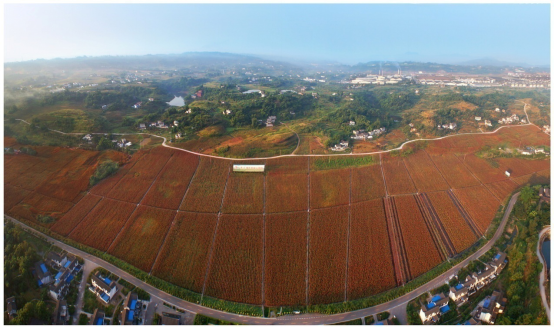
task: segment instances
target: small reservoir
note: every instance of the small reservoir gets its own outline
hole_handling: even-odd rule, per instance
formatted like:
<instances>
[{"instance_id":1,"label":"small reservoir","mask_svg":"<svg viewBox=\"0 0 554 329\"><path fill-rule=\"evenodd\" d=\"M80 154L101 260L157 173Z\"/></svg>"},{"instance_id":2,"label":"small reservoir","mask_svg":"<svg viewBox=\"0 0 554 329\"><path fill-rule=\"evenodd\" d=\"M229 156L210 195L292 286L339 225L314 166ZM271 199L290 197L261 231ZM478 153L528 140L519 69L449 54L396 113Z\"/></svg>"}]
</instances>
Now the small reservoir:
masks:
<instances>
[{"instance_id":1,"label":"small reservoir","mask_svg":"<svg viewBox=\"0 0 554 329\"><path fill-rule=\"evenodd\" d=\"M181 107L179 106L184 106L185 104L184 98L181 96L178 97L176 96L169 102L166 103L171 106L176 106Z\"/></svg>"}]
</instances>

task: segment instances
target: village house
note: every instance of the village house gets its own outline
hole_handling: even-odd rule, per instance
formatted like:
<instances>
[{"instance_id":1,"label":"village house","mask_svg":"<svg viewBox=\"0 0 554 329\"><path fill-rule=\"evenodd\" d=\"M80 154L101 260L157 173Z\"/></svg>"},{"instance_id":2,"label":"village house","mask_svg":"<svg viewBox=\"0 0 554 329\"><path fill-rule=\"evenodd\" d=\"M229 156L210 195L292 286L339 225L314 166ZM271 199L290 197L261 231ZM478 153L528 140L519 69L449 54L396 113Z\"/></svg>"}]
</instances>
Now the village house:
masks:
<instances>
[{"instance_id":1,"label":"village house","mask_svg":"<svg viewBox=\"0 0 554 329\"><path fill-rule=\"evenodd\" d=\"M176 120L174 120L173 124L176 128L179 124L180 123Z\"/></svg>"},{"instance_id":2,"label":"village house","mask_svg":"<svg viewBox=\"0 0 554 329\"><path fill-rule=\"evenodd\" d=\"M350 126L355 126L356 125L355 121L350 120L349 123Z\"/></svg>"},{"instance_id":3,"label":"village house","mask_svg":"<svg viewBox=\"0 0 554 329\"><path fill-rule=\"evenodd\" d=\"M461 325L481 325L481 321L478 321L473 318L472 318L468 320Z\"/></svg>"},{"instance_id":4,"label":"village house","mask_svg":"<svg viewBox=\"0 0 554 329\"><path fill-rule=\"evenodd\" d=\"M133 143L125 139L122 139L121 141L117 143L117 146L121 148L125 148L131 146L132 144Z\"/></svg>"},{"instance_id":5,"label":"village house","mask_svg":"<svg viewBox=\"0 0 554 329\"><path fill-rule=\"evenodd\" d=\"M491 262L489 262L489 264L494 270L496 274L499 274L503 269L506 265L507 261L506 257L507 257L506 253L502 252L498 252L493 258Z\"/></svg>"},{"instance_id":6,"label":"village house","mask_svg":"<svg viewBox=\"0 0 554 329\"><path fill-rule=\"evenodd\" d=\"M53 266L62 267L67 261L67 255L64 254L63 256L53 251L50 251L47 255L46 259L50 260L50 265Z\"/></svg>"},{"instance_id":7,"label":"village house","mask_svg":"<svg viewBox=\"0 0 554 329\"><path fill-rule=\"evenodd\" d=\"M141 107L142 103L143 102L138 102L132 106L133 108L137 109Z\"/></svg>"},{"instance_id":8,"label":"village house","mask_svg":"<svg viewBox=\"0 0 554 329\"><path fill-rule=\"evenodd\" d=\"M422 306L419 313L421 319L423 324L426 325L437 323L441 315L449 311L450 309L448 305L448 299L443 293L427 298L427 303Z\"/></svg>"},{"instance_id":9,"label":"village house","mask_svg":"<svg viewBox=\"0 0 554 329\"><path fill-rule=\"evenodd\" d=\"M176 134L175 135L175 139L178 139L182 137L181 134L182 133L178 133Z\"/></svg>"},{"instance_id":10,"label":"village house","mask_svg":"<svg viewBox=\"0 0 554 329\"><path fill-rule=\"evenodd\" d=\"M487 297L483 302L483 306L477 311L476 317L480 320L488 324L494 324L498 315L504 312L507 299L503 297L502 293L498 291L494 291L491 296Z\"/></svg>"},{"instance_id":11,"label":"village house","mask_svg":"<svg viewBox=\"0 0 554 329\"><path fill-rule=\"evenodd\" d=\"M92 288L88 288L99 297L104 303L108 304L110 300L114 297L117 292L117 286L114 282L107 278L103 278L99 271L95 272L91 277Z\"/></svg>"},{"instance_id":12,"label":"village house","mask_svg":"<svg viewBox=\"0 0 554 329\"><path fill-rule=\"evenodd\" d=\"M203 95L203 90L199 90L196 92L196 96L199 98L201 98Z\"/></svg>"},{"instance_id":13,"label":"village house","mask_svg":"<svg viewBox=\"0 0 554 329\"><path fill-rule=\"evenodd\" d=\"M143 130L147 128L146 127L145 123L140 123L139 125L139 129Z\"/></svg>"},{"instance_id":14,"label":"village house","mask_svg":"<svg viewBox=\"0 0 554 329\"><path fill-rule=\"evenodd\" d=\"M104 321L105 315L104 311L97 309L95 309L93 314L90 320L89 325L104 325Z\"/></svg>"},{"instance_id":15,"label":"village house","mask_svg":"<svg viewBox=\"0 0 554 329\"><path fill-rule=\"evenodd\" d=\"M545 132L545 133L549 134L550 132L550 127L549 125L545 125L544 124L543 129Z\"/></svg>"},{"instance_id":16,"label":"village house","mask_svg":"<svg viewBox=\"0 0 554 329\"><path fill-rule=\"evenodd\" d=\"M475 119L477 121L481 121L482 118L480 116L476 116Z\"/></svg>"},{"instance_id":17,"label":"village house","mask_svg":"<svg viewBox=\"0 0 554 329\"><path fill-rule=\"evenodd\" d=\"M153 100L154 102L154 98L148 98L148 101L152 102Z\"/></svg>"},{"instance_id":18,"label":"village house","mask_svg":"<svg viewBox=\"0 0 554 329\"><path fill-rule=\"evenodd\" d=\"M455 286L450 288L449 296L458 306L464 303L468 300L468 287L464 286L464 284L460 283Z\"/></svg>"},{"instance_id":19,"label":"village house","mask_svg":"<svg viewBox=\"0 0 554 329\"><path fill-rule=\"evenodd\" d=\"M496 107L495 112L500 112L500 110L501 109L497 108Z\"/></svg>"},{"instance_id":20,"label":"village house","mask_svg":"<svg viewBox=\"0 0 554 329\"><path fill-rule=\"evenodd\" d=\"M274 124L276 120L276 116L269 116L266 121L266 126L268 127L272 127Z\"/></svg>"},{"instance_id":21,"label":"village house","mask_svg":"<svg viewBox=\"0 0 554 329\"><path fill-rule=\"evenodd\" d=\"M490 120L484 120L485 127L486 126L492 127L492 124Z\"/></svg>"},{"instance_id":22,"label":"village house","mask_svg":"<svg viewBox=\"0 0 554 329\"><path fill-rule=\"evenodd\" d=\"M142 303L138 299L138 295L133 292L129 292L123 305L123 310L121 314L121 325L135 325L139 324L138 320L141 314L142 307Z\"/></svg>"},{"instance_id":23,"label":"village house","mask_svg":"<svg viewBox=\"0 0 554 329\"><path fill-rule=\"evenodd\" d=\"M232 113L232 111L227 109L222 112L224 116L225 115L228 115Z\"/></svg>"},{"instance_id":24,"label":"village house","mask_svg":"<svg viewBox=\"0 0 554 329\"><path fill-rule=\"evenodd\" d=\"M62 300L66 295L69 289L70 282L73 280L73 276L70 270L59 271L55 278L55 280L49 291L50 296L55 300Z\"/></svg>"},{"instance_id":25,"label":"village house","mask_svg":"<svg viewBox=\"0 0 554 329\"><path fill-rule=\"evenodd\" d=\"M102 107L102 110L105 110L109 107L106 105L102 105L101 109Z\"/></svg>"},{"instance_id":26,"label":"village house","mask_svg":"<svg viewBox=\"0 0 554 329\"><path fill-rule=\"evenodd\" d=\"M84 136L83 139L83 140L90 141L88 142L92 141L93 138L91 134L88 134Z\"/></svg>"},{"instance_id":27,"label":"village house","mask_svg":"<svg viewBox=\"0 0 554 329\"><path fill-rule=\"evenodd\" d=\"M52 278L51 274L45 264L41 261L37 262L36 262L34 266L35 270L35 275L37 276L38 282L39 287L43 285L44 283L44 285L48 284L52 282Z\"/></svg>"},{"instance_id":28,"label":"village house","mask_svg":"<svg viewBox=\"0 0 554 329\"><path fill-rule=\"evenodd\" d=\"M511 172L508 170L506 170L505 173L506 176L509 177L511 176Z\"/></svg>"},{"instance_id":29,"label":"village house","mask_svg":"<svg viewBox=\"0 0 554 329\"><path fill-rule=\"evenodd\" d=\"M190 110L189 108L188 110L184 112L187 114L191 114L192 112L191 108Z\"/></svg>"}]
</instances>

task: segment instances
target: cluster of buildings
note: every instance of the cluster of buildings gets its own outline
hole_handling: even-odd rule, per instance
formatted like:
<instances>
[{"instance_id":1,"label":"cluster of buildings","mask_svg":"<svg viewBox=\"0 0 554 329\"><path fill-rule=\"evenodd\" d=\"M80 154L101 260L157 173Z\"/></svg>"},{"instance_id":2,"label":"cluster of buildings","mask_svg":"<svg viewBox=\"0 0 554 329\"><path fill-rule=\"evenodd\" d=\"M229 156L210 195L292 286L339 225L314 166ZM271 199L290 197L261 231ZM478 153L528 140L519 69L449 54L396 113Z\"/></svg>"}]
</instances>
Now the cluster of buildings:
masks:
<instances>
[{"instance_id":1,"label":"cluster of buildings","mask_svg":"<svg viewBox=\"0 0 554 329\"><path fill-rule=\"evenodd\" d=\"M368 75L365 77L359 77L354 79L349 82L352 84L362 84L360 85L367 84L379 85L392 84L397 84L401 82L402 82L403 78L404 77L399 74L395 75L390 75L386 76L382 75Z\"/></svg>"},{"instance_id":2,"label":"cluster of buildings","mask_svg":"<svg viewBox=\"0 0 554 329\"><path fill-rule=\"evenodd\" d=\"M427 303L421 307L419 314L424 325L437 323L442 315L450 310L448 303L450 299L459 306L467 302L469 297L481 289L497 277L506 265L507 261L506 254L502 252L498 252L491 261L485 264L485 269L478 273L473 273L462 280L456 285L452 287L451 286L447 297L442 293L431 297L427 299ZM494 308L489 309L483 309L477 318L470 324L478 324L477 320L493 324L497 314L502 312L503 308Z\"/></svg>"},{"instance_id":3,"label":"cluster of buildings","mask_svg":"<svg viewBox=\"0 0 554 329\"><path fill-rule=\"evenodd\" d=\"M335 145L331 147L331 151L344 151L349 147L349 143L347 141L343 141L341 140L339 144L335 144Z\"/></svg>"},{"instance_id":4,"label":"cluster of buildings","mask_svg":"<svg viewBox=\"0 0 554 329\"><path fill-rule=\"evenodd\" d=\"M386 128L384 127L380 127L382 128L375 129L369 132L362 129L358 130L353 130L353 136L351 136L351 139L358 140L363 140L372 139L386 132ZM350 121L351 124L354 121Z\"/></svg>"},{"instance_id":5,"label":"cluster of buildings","mask_svg":"<svg viewBox=\"0 0 554 329\"><path fill-rule=\"evenodd\" d=\"M266 125L266 127L270 127L274 126L274 124L276 121L276 116L268 116L268 117L265 123Z\"/></svg>"},{"instance_id":6,"label":"cluster of buildings","mask_svg":"<svg viewBox=\"0 0 554 329\"><path fill-rule=\"evenodd\" d=\"M142 102L138 102L132 106L133 108L137 109L141 107L142 106Z\"/></svg>"},{"instance_id":7,"label":"cluster of buildings","mask_svg":"<svg viewBox=\"0 0 554 329\"><path fill-rule=\"evenodd\" d=\"M440 130L442 129L446 129L455 130L457 128L457 124L454 122L450 122L452 123L444 124L440 124L436 127Z\"/></svg>"},{"instance_id":8,"label":"cluster of buildings","mask_svg":"<svg viewBox=\"0 0 554 329\"><path fill-rule=\"evenodd\" d=\"M544 125L543 128L544 132L548 134L550 134L550 126L548 125Z\"/></svg>"},{"instance_id":9,"label":"cluster of buildings","mask_svg":"<svg viewBox=\"0 0 554 329\"><path fill-rule=\"evenodd\" d=\"M516 123L520 121L520 119L516 114L512 114L511 116L501 118L498 121L499 124L509 124ZM521 119L522 124L523 123L527 123L525 119Z\"/></svg>"},{"instance_id":10,"label":"cluster of buildings","mask_svg":"<svg viewBox=\"0 0 554 329\"><path fill-rule=\"evenodd\" d=\"M74 278L81 270L81 266L75 256L66 254L61 255L55 252L51 251L46 255L46 262L40 261L35 263L33 273L37 281L39 287L45 286L48 288L49 294L54 300L63 300L67 294L71 283ZM53 269L58 271L56 275L54 275L47 266L47 264Z\"/></svg>"},{"instance_id":11,"label":"cluster of buildings","mask_svg":"<svg viewBox=\"0 0 554 329\"><path fill-rule=\"evenodd\" d=\"M491 296L487 296L483 301L481 301L476 309L473 313L473 321L483 322L487 324L494 325L499 314L503 314L507 302L507 298L503 297L502 293L498 291L494 291Z\"/></svg>"},{"instance_id":12,"label":"cluster of buildings","mask_svg":"<svg viewBox=\"0 0 554 329\"><path fill-rule=\"evenodd\" d=\"M489 120L485 119L484 121L484 125L490 127L492 127L492 122ZM476 121L481 121L483 117L477 116L475 118Z\"/></svg>"},{"instance_id":13,"label":"cluster of buildings","mask_svg":"<svg viewBox=\"0 0 554 329\"><path fill-rule=\"evenodd\" d=\"M545 151L544 147L534 147L528 146L522 149L518 149L518 152L522 155L526 155L543 154L547 154L548 156L548 152Z\"/></svg>"},{"instance_id":14,"label":"cluster of buildings","mask_svg":"<svg viewBox=\"0 0 554 329\"><path fill-rule=\"evenodd\" d=\"M200 98L203 96L203 90L198 90L197 92L191 95L192 100L193 99Z\"/></svg>"},{"instance_id":15,"label":"cluster of buildings","mask_svg":"<svg viewBox=\"0 0 554 329\"><path fill-rule=\"evenodd\" d=\"M124 138L119 141L115 140L112 140L117 146L121 148L125 148L131 146L132 144L133 143L129 141Z\"/></svg>"}]
</instances>

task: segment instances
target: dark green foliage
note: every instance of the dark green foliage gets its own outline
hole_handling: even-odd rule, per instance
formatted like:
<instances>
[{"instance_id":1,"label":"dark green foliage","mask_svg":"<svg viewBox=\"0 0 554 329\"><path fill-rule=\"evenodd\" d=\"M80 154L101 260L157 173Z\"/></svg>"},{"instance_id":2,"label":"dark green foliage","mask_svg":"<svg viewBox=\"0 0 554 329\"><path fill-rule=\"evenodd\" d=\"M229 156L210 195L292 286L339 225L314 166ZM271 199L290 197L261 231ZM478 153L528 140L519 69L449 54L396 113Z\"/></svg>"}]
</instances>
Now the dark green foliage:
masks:
<instances>
[{"instance_id":1,"label":"dark green foliage","mask_svg":"<svg viewBox=\"0 0 554 329\"><path fill-rule=\"evenodd\" d=\"M385 311L386 312L384 312L377 314L377 320L380 321L388 319L390 315L390 313Z\"/></svg>"},{"instance_id":2,"label":"dark green foliage","mask_svg":"<svg viewBox=\"0 0 554 329\"><path fill-rule=\"evenodd\" d=\"M149 301L151 297L149 293L148 293L142 289L138 287L133 291L136 293L137 293L138 299L143 300Z\"/></svg>"},{"instance_id":3,"label":"dark green foliage","mask_svg":"<svg viewBox=\"0 0 554 329\"><path fill-rule=\"evenodd\" d=\"M79 318L78 324L81 325L87 325L89 322L89 320L86 314L81 314L80 313Z\"/></svg>"},{"instance_id":4,"label":"dark green foliage","mask_svg":"<svg viewBox=\"0 0 554 329\"><path fill-rule=\"evenodd\" d=\"M51 315L46 302L34 300L25 304L22 308L18 310L17 315L14 319L10 321L9 325L26 325L30 324L31 320L36 319L45 323L46 324L51 324Z\"/></svg>"},{"instance_id":5,"label":"dark green foliage","mask_svg":"<svg viewBox=\"0 0 554 329\"><path fill-rule=\"evenodd\" d=\"M366 326L367 325L372 325L375 321L375 320L374 316L369 316L364 318Z\"/></svg>"},{"instance_id":6,"label":"dark green foliage","mask_svg":"<svg viewBox=\"0 0 554 329\"><path fill-rule=\"evenodd\" d=\"M439 293L444 293L446 297L448 295L450 287L448 284L445 284L441 286L432 290L431 293L432 295L441 294Z\"/></svg>"},{"instance_id":7,"label":"dark green foliage","mask_svg":"<svg viewBox=\"0 0 554 329\"><path fill-rule=\"evenodd\" d=\"M39 215L41 214L37 215L37 221L39 221L40 223L47 224L52 223L56 220L53 217L45 215Z\"/></svg>"},{"instance_id":8,"label":"dark green foliage","mask_svg":"<svg viewBox=\"0 0 554 329\"><path fill-rule=\"evenodd\" d=\"M97 145L96 149L99 151L101 151L114 148L114 144L110 139L103 137L101 137L101 138Z\"/></svg>"},{"instance_id":9,"label":"dark green foliage","mask_svg":"<svg viewBox=\"0 0 554 329\"><path fill-rule=\"evenodd\" d=\"M93 186L103 179L111 175L117 171L119 167L119 163L109 160L102 162L98 167L94 174L90 177L90 186Z\"/></svg>"},{"instance_id":10,"label":"dark green foliage","mask_svg":"<svg viewBox=\"0 0 554 329\"><path fill-rule=\"evenodd\" d=\"M418 301L418 299L415 299L411 301L407 304L406 312L407 310L407 316L408 324L411 325L422 325L422 323L421 319L419 315L419 311L421 307Z\"/></svg>"}]
</instances>

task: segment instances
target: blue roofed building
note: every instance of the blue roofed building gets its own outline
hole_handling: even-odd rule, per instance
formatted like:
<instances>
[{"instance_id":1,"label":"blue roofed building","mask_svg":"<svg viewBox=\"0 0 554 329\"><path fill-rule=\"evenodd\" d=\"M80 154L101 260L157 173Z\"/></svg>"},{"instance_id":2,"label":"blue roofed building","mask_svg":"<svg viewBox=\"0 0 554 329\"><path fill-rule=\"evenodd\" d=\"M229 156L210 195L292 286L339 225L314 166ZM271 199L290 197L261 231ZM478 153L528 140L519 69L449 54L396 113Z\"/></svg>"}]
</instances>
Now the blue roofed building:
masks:
<instances>
[{"instance_id":1,"label":"blue roofed building","mask_svg":"<svg viewBox=\"0 0 554 329\"><path fill-rule=\"evenodd\" d=\"M486 298L483 302L483 306L479 308L477 313L476 318L488 324L495 324L497 316L504 312L507 299L503 297L502 293L498 291L494 291L492 295Z\"/></svg>"},{"instance_id":2,"label":"blue roofed building","mask_svg":"<svg viewBox=\"0 0 554 329\"><path fill-rule=\"evenodd\" d=\"M447 310L443 307L448 307L448 303L449 299L442 293L440 293L427 299L427 303L422 306L419 313L421 320L424 325L432 324L438 322L442 313L441 310Z\"/></svg>"},{"instance_id":3,"label":"blue roofed building","mask_svg":"<svg viewBox=\"0 0 554 329\"><path fill-rule=\"evenodd\" d=\"M53 280L52 276L49 270L44 263L44 262L40 261L36 262L34 266L35 270L35 274L38 280L43 284L48 284L52 282Z\"/></svg>"},{"instance_id":4,"label":"blue roofed building","mask_svg":"<svg viewBox=\"0 0 554 329\"><path fill-rule=\"evenodd\" d=\"M104 277L98 271L91 276L91 283L92 285L91 290L100 298L98 299L107 304L108 304L112 298L116 295L117 291L117 285L109 279Z\"/></svg>"},{"instance_id":5,"label":"blue roofed building","mask_svg":"<svg viewBox=\"0 0 554 329\"><path fill-rule=\"evenodd\" d=\"M463 284L459 282L455 287L451 287L449 293L449 297L458 305L465 303L468 299L469 288Z\"/></svg>"},{"instance_id":6,"label":"blue roofed building","mask_svg":"<svg viewBox=\"0 0 554 329\"><path fill-rule=\"evenodd\" d=\"M105 315L104 311L97 309L95 309L93 314L89 323L91 325L104 325L104 321Z\"/></svg>"},{"instance_id":7,"label":"blue roofed building","mask_svg":"<svg viewBox=\"0 0 554 329\"><path fill-rule=\"evenodd\" d=\"M138 295L133 292L129 292L123 305L122 318L121 325L135 325L139 324L139 320L142 310L142 303L138 299Z\"/></svg>"}]
</instances>

